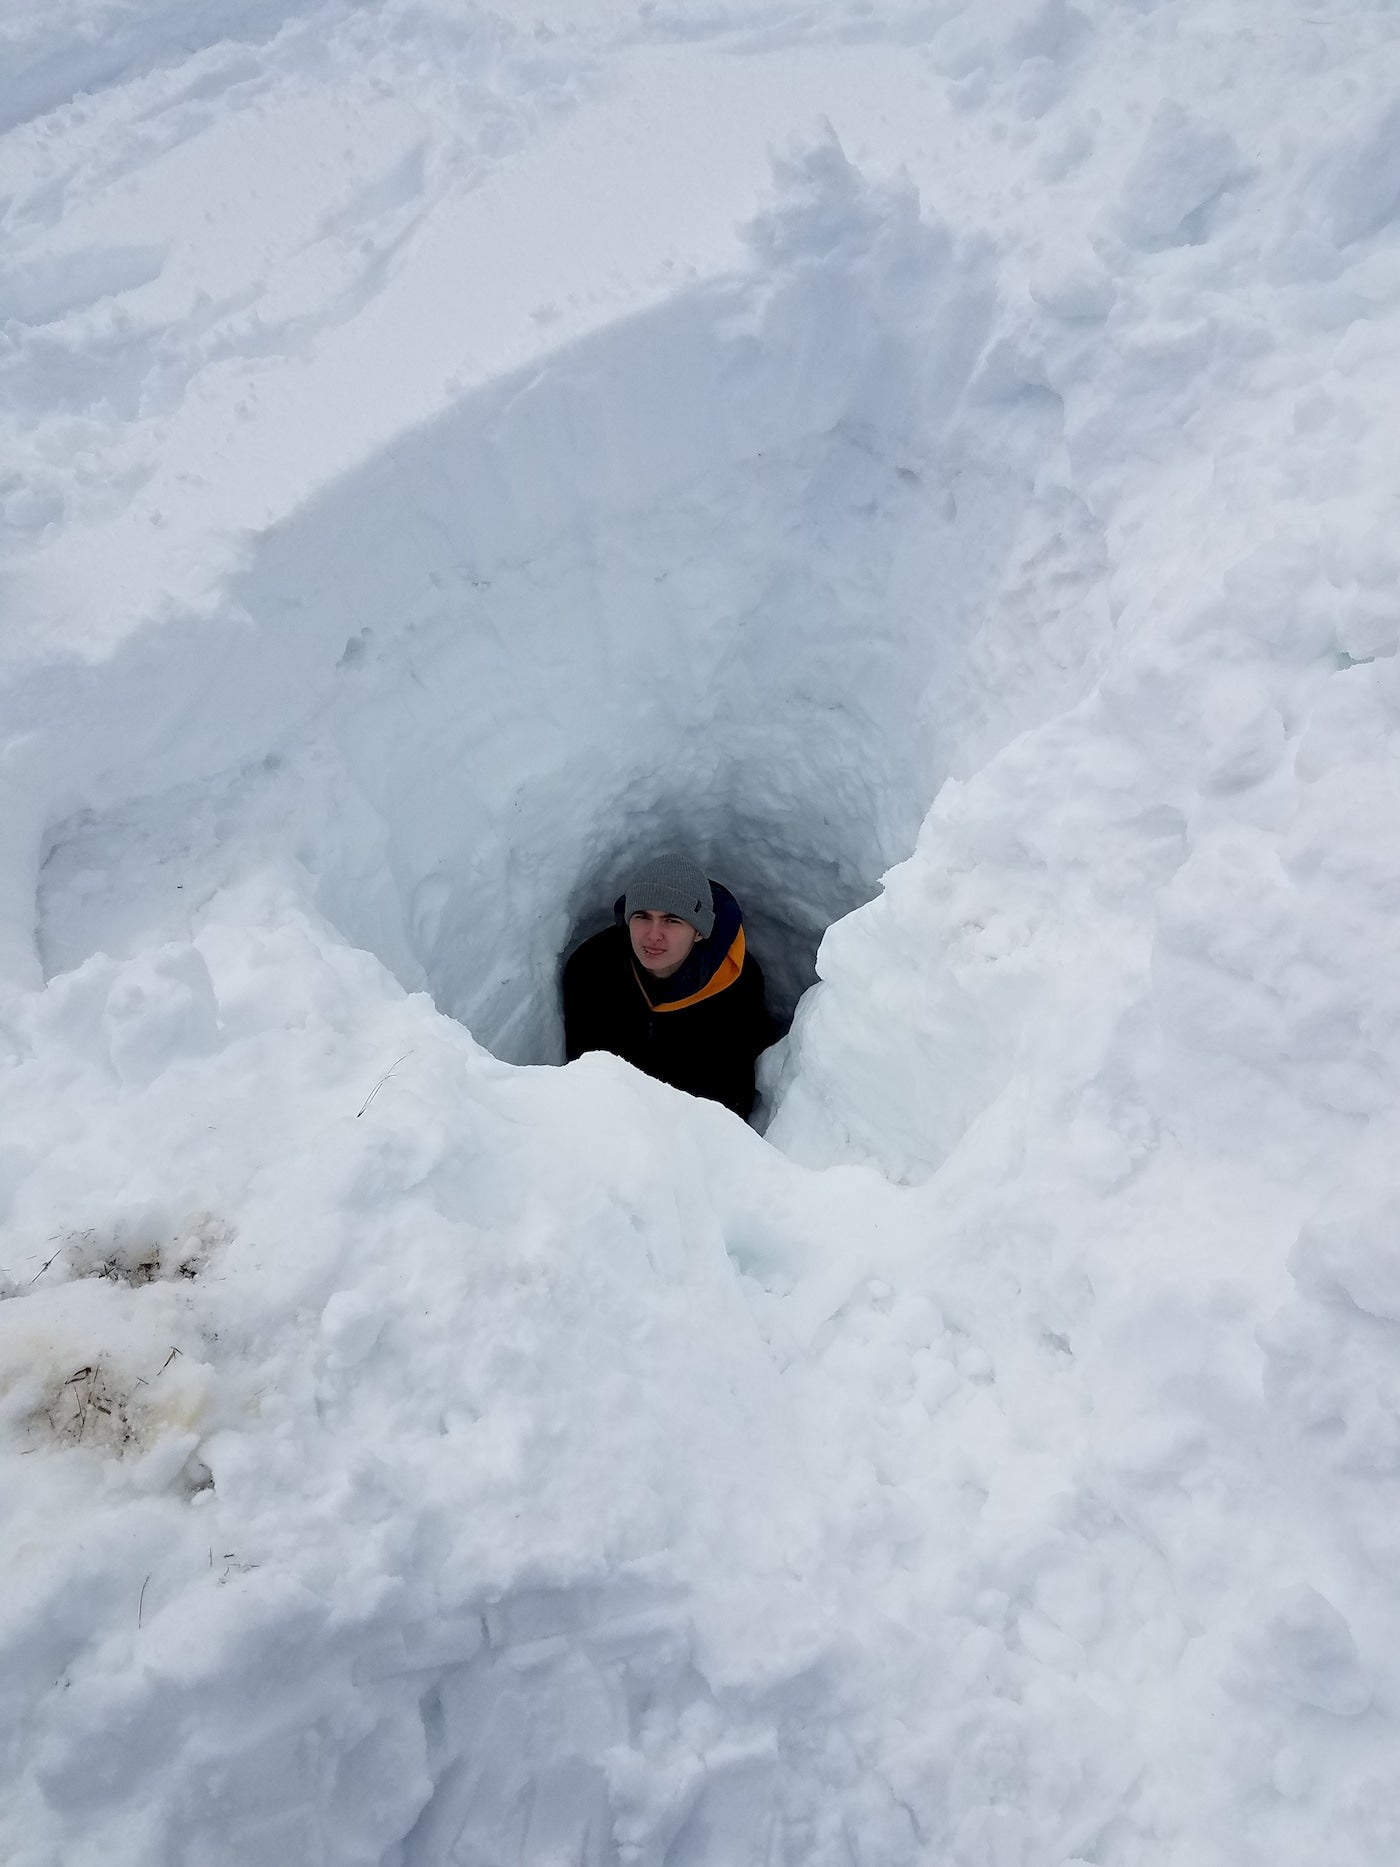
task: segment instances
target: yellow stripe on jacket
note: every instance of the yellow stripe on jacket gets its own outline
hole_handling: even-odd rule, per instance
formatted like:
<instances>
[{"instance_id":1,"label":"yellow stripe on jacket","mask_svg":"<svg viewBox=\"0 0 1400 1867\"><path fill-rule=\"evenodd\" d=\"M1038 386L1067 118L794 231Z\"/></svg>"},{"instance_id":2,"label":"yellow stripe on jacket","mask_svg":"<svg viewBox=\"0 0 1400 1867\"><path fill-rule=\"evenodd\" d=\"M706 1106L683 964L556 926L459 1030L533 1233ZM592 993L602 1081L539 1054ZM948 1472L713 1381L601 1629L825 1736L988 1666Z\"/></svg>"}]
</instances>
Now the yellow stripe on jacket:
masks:
<instances>
[{"instance_id":1,"label":"yellow stripe on jacket","mask_svg":"<svg viewBox=\"0 0 1400 1867\"><path fill-rule=\"evenodd\" d=\"M634 966L634 975L651 1009L656 1013L667 1013L690 1007L726 989L737 981L743 968L746 950L744 931L741 925L727 952L709 981L697 991L681 999L663 1003L652 1003L644 985Z\"/></svg>"}]
</instances>

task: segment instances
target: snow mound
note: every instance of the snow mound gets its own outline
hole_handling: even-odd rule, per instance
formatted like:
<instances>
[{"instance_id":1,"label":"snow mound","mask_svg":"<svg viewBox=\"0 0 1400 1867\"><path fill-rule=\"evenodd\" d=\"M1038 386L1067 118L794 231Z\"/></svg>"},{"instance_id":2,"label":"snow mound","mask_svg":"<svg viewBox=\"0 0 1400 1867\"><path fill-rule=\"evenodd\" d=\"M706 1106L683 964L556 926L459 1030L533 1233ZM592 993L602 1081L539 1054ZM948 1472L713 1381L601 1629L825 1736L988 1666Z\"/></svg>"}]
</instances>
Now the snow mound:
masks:
<instances>
[{"instance_id":1,"label":"snow mound","mask_svg":"<svg viewBox=\"0 0 1400 1867\"><path fill-rule=\"evenodd\" d=\"M196 650L220 665L200 700L171 685L172 717L146 726L153 759L102 742L116 691L150 697L171 655L165 637L144 632L101 683L84 786L94 802L48 830L37 939L48 972L189 928L190 908L273 845L308 871L319 910L511 1061L557 1058L556 964L572 933L592 931L640 853L662 841L693 845L749 907L755 944L788 1011L809 982L822 929L873 892L949 769L964 769L1085 682L1105 629L1098 536L1066 485L1055 405L975 375L996 297L986 255L921 220L912 188L864 183L830 136L779 167L775 203L750 226L751 271L689 292L484 389L336 484L251 549ZM1051 627L1039 635L1018 610L1029 568L1049 561L1061 586ZM237 766L204 774L234 715L257 726ZM992 398L996 466L981 403Z\"/></svg>"},{"instance_id":2,"label":"snow mound","mask_svg":"<svg viewBox=\"0 0 1400 1867\"><path fill-rule=\"evenodd\" d=\"M1395 1838L1397 1328L1397 550L1393 520L1400 274L1392 146L1400 45L1386 8L995 6L538 5L527 24L450 6L71 5L7 27L0 400L6 637L0 669L0 1453L7 1597L0 1615L0 1855L22 1867L279 1866L300 1856L344 1867L1127 1866L1376 1865ZM767 1137L600 1056L556 1064L559 954L606 913L630 861L657 842L690 844L740 896L793 1031L766 1061Z\"/></svg>"}]
</instances>

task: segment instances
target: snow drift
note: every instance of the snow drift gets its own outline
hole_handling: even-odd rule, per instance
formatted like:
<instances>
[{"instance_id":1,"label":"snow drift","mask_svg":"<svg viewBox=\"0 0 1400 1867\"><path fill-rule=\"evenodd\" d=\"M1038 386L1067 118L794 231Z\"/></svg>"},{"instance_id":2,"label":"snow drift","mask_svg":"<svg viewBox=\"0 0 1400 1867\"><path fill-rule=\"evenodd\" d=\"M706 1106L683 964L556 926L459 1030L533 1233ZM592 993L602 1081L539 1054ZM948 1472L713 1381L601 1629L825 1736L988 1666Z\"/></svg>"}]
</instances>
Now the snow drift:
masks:
<instances>
[{"instance_id":1,"label":"snow drift","mask_svg":"<svg viewBox=\"0 0 1400 1867\"><path fill-rule=\"evenodd\" d=\"M796 1002L824 927L875 891L949 769L965 769L1082 680L1106 623L1093 527L1064 482L1063 440L1053 400L973 381L995 299L986 256L922 222L911 187L864 184L831 137L780 172L784 193L749 229L750 271L685 294L481 391L332 487L252 547L196 651L218 659L218 682L170 689L171 718L148 722L151 762L84 726L88 772L63 771L96 799L135 789L130 805L88 807L48 828L38 938L48 971L189 927L189 911L242 864L280 848L314 877L316 903L336 925L511 1061L557 1058L557 960L575 927L589 931L642 851L672 840L696 846L745 901L780 1004ZM1036 636L1014 609L1015 580L1036 555L1057 556L1074 622ZM95 711L124 720L113 681L146 707L170 649L142 634L122 669L102 677ZM232 769L205 775L211 748L225 746L233 695L257 735ZM118 867L118 889L85 880ZM152 929L155 904L176 915Z\"/></svg>"},{"instance_id":2,"label":"snow drift","mask_svg":"<svg viewBox=\"0 0 1400 1867\"><path fill-rule=\"evenodd\" d=\"M617 12L602 1L510 24L435 6L134 13L111 7L6 28L5 539L0 846L0 1421L9 1594L0 1623L1 1852L27 1867L155 1863L840 1863L1378 1862L1394 1850L1395 1074L1398 1067L1396 685L1394 28L1381 9L1024 7ZM557 957L654 841L691 843L744 900L794 1031L768 1063L768 1138L598 1056L558 1070Z\"/></svg>"}]
</instances>

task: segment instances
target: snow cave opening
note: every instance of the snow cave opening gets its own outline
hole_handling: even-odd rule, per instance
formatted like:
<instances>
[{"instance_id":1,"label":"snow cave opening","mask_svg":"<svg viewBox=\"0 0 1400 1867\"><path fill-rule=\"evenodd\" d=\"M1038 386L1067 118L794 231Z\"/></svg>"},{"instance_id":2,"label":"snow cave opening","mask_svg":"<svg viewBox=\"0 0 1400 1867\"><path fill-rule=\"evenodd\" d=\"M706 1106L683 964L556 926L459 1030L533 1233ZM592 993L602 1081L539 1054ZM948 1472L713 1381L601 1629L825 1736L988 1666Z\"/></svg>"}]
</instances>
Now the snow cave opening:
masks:
<instances>
[{"instance_id":1,"label":"snow cave opening","mask_svg":"<svg viewBox=\"0 0 1400 1867\"><path fill-rule=\"evenodd\" d=\"M556 990L562 955L609 920L630 868L659 848L686 848L738 896L782 1026L811 982L822 931L875 893L882 871L909 851L935 784L919 686L908 679L905 614L881 608L900 515L879 510L883 477L914 503L865 435L826 434L747 462L725 461L656 499L639 497L648 475L614 509L582 498L577 513L483 559L434 506L450 461L461 470L462 435L424 437L424 457L379 462L361 490L308 520L401 574L371 608L369 562L353 574L361 623L340 653L340 696L315 744L293 755L306 790L347 788L363 826L329 843L324 808L301 847L323 913L507 1061L539 1063L563 1056ZM529 470L503 461L527 434L541 459L558 451L539 426L586 428L564 405L545 418L536 405L577 388L537 382L494 439L492 481L521 484ZM284 537L289 565L327 562L319 540ZM596 408L587 427L604 458L618 445ZM580 461L568 497L598 484L598 461ZM286 586L258 598L275 610Z\"/></svg>"},{"instance_id":2,"label":"snow cave opening","mask_svg":"<svg viewBox=\"0 0 1400 1867\"><path fill-rule=\"evenodd\" d=\"M966 772L1084 682L1087 609L1102 610L1092 521L1068 483L1059 402L985 351L991 306L984 280L931 264L919 224L899 227L901 303L881 303L882 274L803 273L777 291L742 279L691 291L459 398L448 411L351 471L257 541L232 586L219 681L206 680L215 747L237 716L262 735L240 758L210 770L198 712L186 708L182 782L126 773L127 803L71 818L52 834L40 886L39 947L48 972L150 937L162 911L186 938L199 899L261 864L290 863L324 916L509 1063L559 1061L558 967L572 943L607 922L630 865L660 847L688 848L737 895L783 1021L812 979L822 930L876 893L882 872L909 853L940 782Z\"/></svg>"}]
</instances>

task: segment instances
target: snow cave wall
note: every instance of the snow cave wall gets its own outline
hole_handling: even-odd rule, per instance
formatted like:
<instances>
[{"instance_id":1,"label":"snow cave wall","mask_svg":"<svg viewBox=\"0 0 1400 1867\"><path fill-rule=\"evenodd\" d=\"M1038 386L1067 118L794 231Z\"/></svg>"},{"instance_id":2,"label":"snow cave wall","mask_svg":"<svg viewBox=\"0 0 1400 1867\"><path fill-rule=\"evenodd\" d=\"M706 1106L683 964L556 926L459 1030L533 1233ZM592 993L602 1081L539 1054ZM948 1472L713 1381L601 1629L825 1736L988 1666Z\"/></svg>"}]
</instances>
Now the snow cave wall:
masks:
<instances>
[{"instance_id":1,"label":"snow cave wall","mask_svg":"<svg viewBox=\"0 0 1400 1867\"><path fill-rule=\"evenodd\" d=\"M198 904L249 864L292 861L310 878L321 913L510 1062L558 1058L557 960L570 941L604 922L630 862L656 845L688 845L739 895L784 1014L812 980L822 930L875 892L882 872L905 855L944 776L965 774L1025 725L1074 696L1107 632L1098 531L1070 482L1057 397L1016 370L995 335L1003 309L990 255L923 217L912 186L866 182L831 138L779 168L775 199L748 230L750 270L700 287L457 401L443 417L347 475L251 548L222 614L202 630L208 671L196 702L173 682L159 763L93 764L89 801L47 828L38 939L48 973L168 930L185 936ZM265 722L266 740L211 770L231 685L248 695L237 714ZM139 678L160 641L139 646L107 678Z\"/></svg>"},{"instance_id":2,"label":"snow cave wall","mask_svg":"<svg viewBox=\"0 0 1400 1867\"><path fill-rule=\"evenodd\" d=\"M912 861L831 936L827 989L806 1000L772 1146L597 1057L568 1072L502 1070L325 927L265 926L256 888L209 908L192 954L90 964L35 995L11 1115L44 1109L43 1147L0 1149L31 1317L52 1299L59 1379L94 1352L63 1303L159 1304L106 1347L153 1376L179 1334L181 1379L215 1395L202 1501L158 1493L186 1438L103 1495L118 1534L57 1537L16 1620L29 1763L18 1820L79 1857L360 1860L601 1858L609 1828L647 1862L729 1862L778 1847L841 1860L839 1824L873 1860L1240 1856L1373 1863L1394 1820L1393 1192L1394 962L1394 612L1387 480L1345 435L1353 410L1392 404L1384 326L1374 375L1336 386L1350 291L1318 292L1304 251L1297 294L1165 322L1174 288L1257 280L1254 247L1201 240L1218 177L1186 129L1146 165L1186 217L1152 216L1122 281L1069 273L1028 345L985 254L918 227L907 196L864 186L827 149L793 170L751 242L753 268L470 397L256 541L225 605L83 670L50 667L26 697L69 722L61 775L16 735L24 836L48 853L39 937L49 969L194 925L222 880L278 863L341 928L439 995L510 1055L544 1042L554 949L625 845L615 812L589 844L595 791L640 798L637 838L663 830L657 773L713 775L677 724L730 751L799 858L771 878L791 930L821 835L879 866L846 773L884 773L896 815L950 774ZM240 1228L210 1277L133 1291L45 1262L52 1230L188 1184ZM92 1467L65 1455L17 1464L50 1523L91 1523ZM1105 628L1097 535L1077 486L1109 527L1127 654L1072 712ZM643 614L647 527L693 549L688 600ZM881 620L860 685L817 679L836 612ZM808 730L787 769L768 742L813 687L833 704L845 761ZM799 1171L862 1147L907 1181L926 1176L962 1125L968 1141L927 1184L901 1193L861 1170ZM1286 188L1237 223L1275 233L1275 284L1304 213ZM705 708L663 653L662 627L713 680ZM418 1053L360 1123L360 1099L410 1045ZM827 1653L834 1626L863 1665L858 1692ZM1077 467L1070 480L1052 381L1065 388ZM1289 436L1243 420L1242 381ZM767 1328L746 1330L731 1265ZM32 941L33 868L14 925ZM1306 120L1353 123L1336 97ZM713 686L739 660L762 678Z\"/></svg>"}]
</instances>

